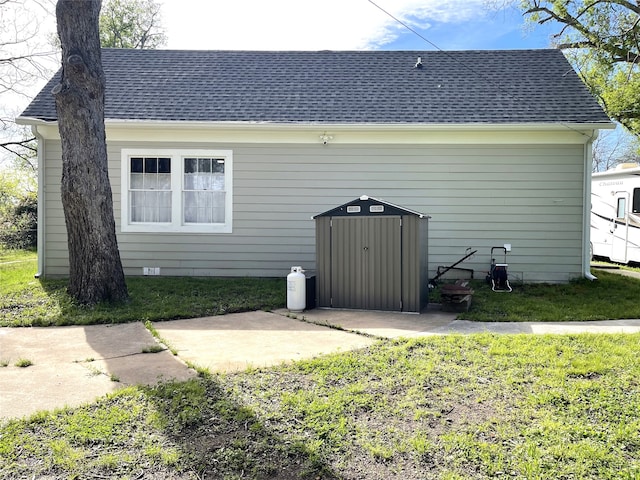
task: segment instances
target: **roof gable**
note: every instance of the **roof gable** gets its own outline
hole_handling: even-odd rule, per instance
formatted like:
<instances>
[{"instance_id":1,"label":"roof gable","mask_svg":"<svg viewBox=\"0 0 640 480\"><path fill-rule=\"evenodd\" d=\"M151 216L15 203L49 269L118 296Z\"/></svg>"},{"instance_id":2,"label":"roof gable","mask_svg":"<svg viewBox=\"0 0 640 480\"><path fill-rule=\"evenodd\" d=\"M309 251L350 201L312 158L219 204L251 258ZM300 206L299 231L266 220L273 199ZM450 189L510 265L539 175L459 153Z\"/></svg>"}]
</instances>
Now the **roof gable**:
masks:
<instances>
[{"instance_id":1,"label":"roof gable","mask_svg":"<svg viewBox=\"0 0 640 480\"><path fill-rule=\"evenodd\" d=\"M138 50L103 49L102 59L107 81L105 118L117 120L220 122L254 122L296 124L409 124L609 123L609 119L559 50L530 50L431 52L403 51L336 51L302 52ZM56 120L55 104L50 91L59 80L59 71L20 116L48 120ZM419 56L422 66L415 66Z\"/></svg>"},{"instance_id":2,"label":"roof gable","mask_svg":"<svg viewBox=\"0 0 640 480\"><path fill-rule=\"evenodd\" d=\"M364 195L363 194L362 196L351 201L314 216L313 218L325 217L352 216L406 216L404 215L416 216L420 218L431 218L430 216L378 199Z\"/></svg>"}]
</instances>

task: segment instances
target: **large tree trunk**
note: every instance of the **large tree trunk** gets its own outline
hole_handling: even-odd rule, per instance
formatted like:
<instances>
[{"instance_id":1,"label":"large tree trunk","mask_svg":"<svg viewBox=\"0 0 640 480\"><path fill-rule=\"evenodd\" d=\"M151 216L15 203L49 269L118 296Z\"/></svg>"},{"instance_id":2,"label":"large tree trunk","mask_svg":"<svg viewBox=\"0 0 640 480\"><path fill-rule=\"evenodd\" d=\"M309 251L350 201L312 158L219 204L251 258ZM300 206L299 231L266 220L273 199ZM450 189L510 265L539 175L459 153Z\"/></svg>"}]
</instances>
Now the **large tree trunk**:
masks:
<instances>
[{"instance_id":1,"label":"large tree trunk","mask_svg":"<svg viewBox=\"0 0 640 480\"><path fill-rule=\"evenodd\" d=\"M70 268L68 293L82 304L92 305L102 301L118 301L127 299L128 294L116 239L112 195L108 173L104 118L104 99L105 79L102 67L98 24L101 0L58 0L56 11L58 30L62 48L62 82L54 88L55 101L62 148L62 161L63 165L61 193L67 230Z\"/></svg>"}]
</instances>

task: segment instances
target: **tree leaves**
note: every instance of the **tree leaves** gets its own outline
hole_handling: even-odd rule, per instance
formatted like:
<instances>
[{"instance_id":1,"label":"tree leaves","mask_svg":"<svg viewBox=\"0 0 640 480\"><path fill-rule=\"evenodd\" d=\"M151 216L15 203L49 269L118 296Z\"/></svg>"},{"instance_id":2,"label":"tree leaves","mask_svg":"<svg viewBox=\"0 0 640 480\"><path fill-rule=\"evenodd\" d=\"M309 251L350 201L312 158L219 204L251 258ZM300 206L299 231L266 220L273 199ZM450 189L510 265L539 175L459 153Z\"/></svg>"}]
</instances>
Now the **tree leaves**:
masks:
<instances>
[{"instance_id":1,"label":"tree leaves","mask_svg":"<svg viewBox=\"0 0 640 480\"><path fill-rule=\"evenodd\" d=\"M599 98L608 114L623 125L636 136L640 136L640 5L626 0L522 0L521 5L529 20L542 24L553 20L561 24L561 29L555 36L557 47L566 51L582 78L593 94Z\"/></svg>"},{"instance_id":2,"label":"tree leaves","mask_svg":"<svg viewBox=\"0 0 640 480\"><path fill-rule=\"evenodd\" d=\"M162 7L153 0L109 0L103 5L100 17L100 39L102 47L121 48L153 49L166 45L167 38L161 25L160 11Z\"/></svg>"}]
</instances>

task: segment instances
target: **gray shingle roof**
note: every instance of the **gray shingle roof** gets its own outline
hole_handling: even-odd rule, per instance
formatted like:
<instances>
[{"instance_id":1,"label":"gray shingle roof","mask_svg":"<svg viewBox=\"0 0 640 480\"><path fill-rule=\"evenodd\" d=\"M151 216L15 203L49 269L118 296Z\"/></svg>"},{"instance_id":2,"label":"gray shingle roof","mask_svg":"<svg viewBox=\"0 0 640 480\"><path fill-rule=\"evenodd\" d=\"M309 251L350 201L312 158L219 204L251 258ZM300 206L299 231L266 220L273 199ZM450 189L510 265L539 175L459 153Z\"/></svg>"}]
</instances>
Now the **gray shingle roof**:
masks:
<instances>
[{"instance_id":1,"label":"gray shingle roof","mask_svg":"<svg viewBox=\"0 0 640 480\"><path fill-rule=\"evenodd\" d=\"M430 52L406 51L328 51L312 52L132 50L104 49L102 58L107 80L105 115L107 119L173 121L308 123L351 124L457 124L480 123L495 124L518 123L608 123L609 119L578 77L561 52L557 50L530 50ZM55 121L56 115L51 89L58 81L59 72L44 88L20 116ZM414 67L419 56L422 60L422 68Z\"/></svg>"}]
</instances>

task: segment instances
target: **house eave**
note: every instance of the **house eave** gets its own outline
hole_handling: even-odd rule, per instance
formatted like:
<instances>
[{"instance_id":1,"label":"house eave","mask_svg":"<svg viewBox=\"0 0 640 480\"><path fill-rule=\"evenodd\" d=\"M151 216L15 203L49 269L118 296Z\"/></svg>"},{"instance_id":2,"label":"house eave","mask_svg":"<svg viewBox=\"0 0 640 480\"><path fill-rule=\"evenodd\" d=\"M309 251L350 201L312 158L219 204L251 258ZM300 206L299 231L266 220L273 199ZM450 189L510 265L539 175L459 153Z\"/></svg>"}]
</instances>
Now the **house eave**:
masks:
<instances>
[{"instance_id":1,"label":"house eave","mask_svg":"<svg viewBox=\"0 0 640 480\"><path fill-rule=\"evenodd\" d=\"M21 125L39 126L40 125L57 125L57 120L46 120L34 117L27 117L19 116L14 119L16 124Z\"/></svg>"},{"instance_id":2,"label":"house eave","mask_svg":"<svg viewBox=\"0 0 640 480\"><path fill-rule=\"evenodd\" d=\"M333 129L343 131L361 131L365 130L376 131L386 130L401 131L477 131L492 130L515 131L532 130L536 131L573 129L581 131L587 130L612 129L617 128L613 122L530 122L508 123L366 123L296 122L287 123L279 122L259 122L231 121L227 122L211 121L203 121L124 119L113 119L105 118L106 127L191 129L195 128L228 129L275 129L288 130ZM49 120L32 117L16 117L16 123L22 125L57 125L57 120Z\"/></svg>"},{"instance_id":3,"label":"house eave","mask_svg":"<svg viewBox=\"0 0 640 480\"><path fill-rule=\"evenodd\" d=\"M615 129L615 125L611 122L588 122L584 123L572 122L503 123L362 123L300 122L283 123L279 122L223 122L201 121L173 121L139 120L105 119L105 125L115 127L122 126L147 128L151 127L166 128L166 127L188 129L193 128L238 129L268 129L291 130L329 129L343 131L445 131L464 131L505 130L517 131L530 130L556 130L573 129L578 130Z\"/></svg>"},{"instance_id":4,"label":"house eave","mask_svg":"<svg viewBox=\"0 0 640 480\"><path fill-rule=\"evenodd\" d=\"M105 123L108 141L143 142L163 143L167 142L196 143L303 144L317 144L327 146L335 144L353 145L394 144L539 144L583 144L589 141L600 128L614 128L606 123L523 123L516 124L480 123L456 124L386 124L374 123L362 124L318 123L232 122L162 121L107 119ZM57 122L36 119L20 118L22 124L35 125L45 138L59 138Z\"/></svg>"}]
</instances>

